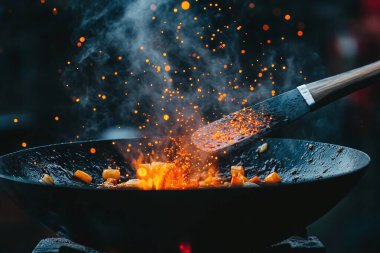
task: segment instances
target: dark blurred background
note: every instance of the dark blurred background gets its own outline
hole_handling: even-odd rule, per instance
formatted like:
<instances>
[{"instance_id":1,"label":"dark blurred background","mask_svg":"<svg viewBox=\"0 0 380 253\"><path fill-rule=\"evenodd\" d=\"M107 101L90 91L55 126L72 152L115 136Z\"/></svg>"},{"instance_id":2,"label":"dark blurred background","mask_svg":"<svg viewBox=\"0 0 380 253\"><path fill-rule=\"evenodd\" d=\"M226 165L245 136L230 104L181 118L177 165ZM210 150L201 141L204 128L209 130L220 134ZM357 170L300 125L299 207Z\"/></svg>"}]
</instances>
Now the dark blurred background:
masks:
<instances>
[{"instance_id":1,"label":"dark blurred background","mask_svg":"<svg viewBox=\"0 0 380 253\"><path fill-rule=\"evenodd\" d=\"M61 77L65 67L71 56L78 50L73 33L77 25L79 13L70 8L70 4L64 1L34 0L0 0L0 155L29 147L78 139L81 132L81 114L64 88ZM380 185L377 181L380 177L380 151L378 141L380 137L380 85L376 84L371 87L355 93L308 116L297 123L297 131L294 131L295 126L290 126L280 134L285 137L308 139L339 144L359 149L368 153L372 159L371 168L357 187L332 211L309 227L310 234L318 236L326 245L328 252L379 252L380 248ZM252 1L257 5L274 13L290 11L301 21L294 25L303 31L302 42L318 56L318 71L309 70L310 81L354 68L380 59L380 0L349 0L341 1L322 0L316 1ZM23 210L18 209L0 189L0 252L30 252L40 239L53 235L50 231L28 217ZM94 139L105 135L100 129L90 138ZM235 1L237 5L249 5L246 1ZM274 28L271 32L281 34L282 30ZM253 17L255 22L260 22L261 15Z\"/></svg>"}]
</instances>

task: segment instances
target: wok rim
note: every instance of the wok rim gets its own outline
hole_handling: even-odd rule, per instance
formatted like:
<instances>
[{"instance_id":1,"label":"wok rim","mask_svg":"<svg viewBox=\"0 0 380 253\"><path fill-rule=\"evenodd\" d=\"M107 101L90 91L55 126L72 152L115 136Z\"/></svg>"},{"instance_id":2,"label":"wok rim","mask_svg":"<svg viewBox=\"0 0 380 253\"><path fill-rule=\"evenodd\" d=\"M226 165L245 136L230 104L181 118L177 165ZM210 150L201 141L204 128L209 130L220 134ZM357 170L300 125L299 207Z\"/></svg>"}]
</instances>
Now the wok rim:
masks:
<instances>
[{"instance_id":1,"label":"wok rim","mask_svg":"<svg viewBox=\"0 0 380 253\"><path fill-rule=\"evenodd\" d=\"M49 184L22 178L16 178L12 176L5 175L0 172L0 179L4 179L13 182L25 184L30 184L43 187L61 189L76 189L93 191L122 192L126 191L141 192L148 192L146 193L156 192L160 193L165 192L193 192L216 191L227 191L244 190L248 191L251 190L258 191L270 188L277 188L299 186L309 184L320 183L332 180L365 170L371 162L370 156L366 153L360 150L340 145L328 143L309 140L286 138L266 138L266 140L295 141L310 144L315 144L332 145L353 151L367 159L362 165L348 172L341 173L321 178L303 180L298 182L287 182L276 184L268 184L264 186L256 187L241 187L241 186L225 188L227 187L194 188L188 189L176 189L154 190L143 190L135 188L121 189L120 188L114 189L99 187L93 187L95 184L84 185L83 187L70 185L61 185ZM58 143L38 146L20 150L0 156L0 161L14 155L31 151L38 149L55 147L56 146L61 146L82 144L98 142L105 142L145 139L142 137L135 137L131 138L111 139L103 139L79 141ZM149 139L154 137L148 137Z\"/></svg>"}]
</instances>

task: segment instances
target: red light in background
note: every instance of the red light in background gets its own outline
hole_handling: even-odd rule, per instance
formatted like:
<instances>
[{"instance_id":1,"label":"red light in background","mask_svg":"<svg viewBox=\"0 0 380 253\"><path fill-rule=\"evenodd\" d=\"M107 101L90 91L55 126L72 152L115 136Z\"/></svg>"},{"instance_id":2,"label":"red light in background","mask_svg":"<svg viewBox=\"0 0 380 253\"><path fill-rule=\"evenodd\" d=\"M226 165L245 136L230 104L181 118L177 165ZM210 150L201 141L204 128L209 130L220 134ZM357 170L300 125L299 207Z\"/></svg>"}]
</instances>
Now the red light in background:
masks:
<instances>
[{"instance_id":1,"label":"red light in background","mask_svg":"<svg viewBox=\"0 0 380 253\"><path fill-rule=\"evenodd\" d=\"M191 253L191 245L188 243L180 243L179 248L180 252L183 253Z\"/></svg>"}]
</instances>

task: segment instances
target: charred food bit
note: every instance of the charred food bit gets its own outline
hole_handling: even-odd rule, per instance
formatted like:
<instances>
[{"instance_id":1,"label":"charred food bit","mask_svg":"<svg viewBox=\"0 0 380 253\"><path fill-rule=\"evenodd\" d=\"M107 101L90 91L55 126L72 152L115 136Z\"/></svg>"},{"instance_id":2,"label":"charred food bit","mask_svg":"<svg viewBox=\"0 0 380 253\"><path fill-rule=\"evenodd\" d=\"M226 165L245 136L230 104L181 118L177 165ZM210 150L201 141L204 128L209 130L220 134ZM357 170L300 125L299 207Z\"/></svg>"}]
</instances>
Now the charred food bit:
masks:
<instances>
[{"instance_id":1,"label":"charred food bit","mask_svg":"<svg viewBox=\"0 0 380 253\"><path fill-rule=\"evenodd\" d=\"M43 174L42 179L41 177L40 182L42 182L48 184L54 184L54 180L51 176L47 174Z\"/></svg>"},{"instance_id":2,"label":"charred food bit","mask_svg":"<svg viewBox=\"0 0 380 253\"><path fill-rule=\"evenodd\" d=\"M107 168L109 169L104 169L102 173L102 178L106 180L110 178L118 180L120 177L120 171L116 169Z\"/></svg>"},{"instance_id":3,"label":"charred food bit","mask_svg":"<svg viewBox=\"0 0 380 253\"><path fill-rule=\"evenodd\" d=\"M337 150L338 153L340 153L345 149L343 147L339 147Z\"/></svg>"},{"instance_id":4,"label":"charred food bit","mask_svg":"<svg viewBox=\"0 0 380 253\"><path fill-rule=\"evenodd\" d=\"M268 143L263 143L265 144L260 145L257 149L256 151L261 154L267 151L268 147L269 147Z\"/></svg>"},{"instance_id":5,"label":"charred food bit","mask_svg":"<svg viewBox=\"0 0 380 253\"><path fill-rule=\"evenodd\" d=\"M265 177L264 181L267 183L280 183L282 179L281 178L278 174L279 173L273 172L270 174L266 177Z\"/></svg>"},{"instance_id":6,"label":"charred food bit","mask_svg":"<svg viewBox=\"0 0 380 253\"><path fill-rule=\"evenodd\" d=\"M73 176L78 179L86 183L91 183L92 181L92 176L83 171L79 170L75 171L75 172Z\"/></svg>"}]
</instances>

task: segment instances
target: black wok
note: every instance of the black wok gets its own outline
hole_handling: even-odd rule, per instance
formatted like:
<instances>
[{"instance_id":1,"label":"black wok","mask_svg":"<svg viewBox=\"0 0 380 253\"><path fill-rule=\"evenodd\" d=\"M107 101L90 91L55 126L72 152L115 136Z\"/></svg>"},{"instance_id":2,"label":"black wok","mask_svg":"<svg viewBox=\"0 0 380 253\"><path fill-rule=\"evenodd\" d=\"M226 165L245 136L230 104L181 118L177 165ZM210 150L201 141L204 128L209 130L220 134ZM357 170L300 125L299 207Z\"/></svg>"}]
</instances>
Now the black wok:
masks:
<instances>
[{"instance_id":1,"label":"black wok","mask_svg":"<svg viewBox=\"0 0 380 253\"><path fill-rule=\"evenodd\" d=\"M2 184L19 204L52 230L75 241L98 249L134 252L176 252L180 242L191 242L194 252L199 252L203 249L208 252L235 251L241 248L259 248L290 235L300 228L304 228L331 209L353 186L364 172L370 161L369 156L360 151L335 145L307 141L284 139L267 139L270 148L263 154L257 154L256 149L259 143L233 153L219 159L221 174L227 176L231 165L245 165L248 177L256 175L264 176L276 169L283 179L282 184L257 188L225 188L186 190L145 191L131 189L119 190L99 189L71 179L75 170L85 168L93 176L95 183L101 183L101 171L109 165L120 166L122 171L135 175L129 164L127 144L132 144L132 148L149 141L145 139L130 139L111 141L94 141L46 146L22 151L0 157L0 179ZM38 182L44 172L54 177L55 185L48 185ZM95 154L89 153L91 148L97 149Z\"/></svg>"}]
</instances>

